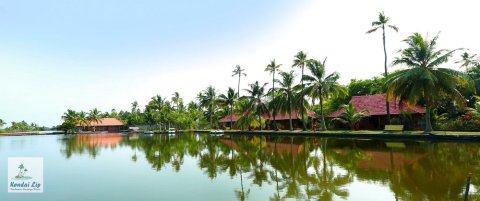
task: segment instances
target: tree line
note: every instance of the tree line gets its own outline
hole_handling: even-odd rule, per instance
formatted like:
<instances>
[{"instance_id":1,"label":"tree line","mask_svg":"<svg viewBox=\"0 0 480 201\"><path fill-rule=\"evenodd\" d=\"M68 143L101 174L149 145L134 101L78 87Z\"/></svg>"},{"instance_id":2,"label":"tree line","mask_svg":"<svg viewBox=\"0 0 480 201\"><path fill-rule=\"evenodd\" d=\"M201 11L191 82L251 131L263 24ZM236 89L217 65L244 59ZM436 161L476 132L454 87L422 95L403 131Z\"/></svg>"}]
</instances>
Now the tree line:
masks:
<instances>
[{"instance_id":1,"label":"tree line","mask_svg":"<svg viewBox=\"0 0 480 201\"><path fill-rule=\"evenodd\" d=\"M324 119L327 113L343 108L347 111L342 119L334 119L353 128L362 115L352 105L348 105L350 98L355 95L364 95L380 93L387 93L387 98L404 101L411 105L421 104L426 110L424 119L426 132L432 131L434 127L438 129L454 129L475 128L480 125L480 118L478 114L476 94L480 91L480 58L466 51L454 62L466 70L463 71L444 67L454 57L454 53L465 49L438 49L438 35L430 39L415 32L402 41L406 46L393 59L390 65L405 67L388 74L386 48L385 27L398 32L398 27L389 24L389 18L381 11L377 21L372 22L372 29L366 32L371 33L382 29L385 60L385 74L366 80L352 80L346 87L337 82L341 75L337 72L326 74L327 58L321 59L309 58L306 52L300 51L293 57L293 67L300 70L299 76L294 70L280 70L282 65L273 59L265 65L265 71L271 75L272 83L262 83L258 81L248 84L248 88L240 90L241 77L248 75L240 65L236 65L232 73L232 77L238 77L237 89L230 88L224 93L219 93L215 86L210 86L198 93L195 100L185 105L176 91L169 100L159 95L152 97L151 101L141 109L136 102L132 103L131 111L104 113L104 116L117 117L129 125L157 125L162 129L172 126L182 129L200 129L217 128L221 126L217 121L228 115L240 117L235 123L231 120L229 127L239 129L279 129L275 118L277 114L287 115L289 119L288 129L293 130L291 114L296 113L301 115L302 130L312 129L315 123L305 117L308 111L314 111L318 117L319 130L328 130L330 120ZM63 115L64 124L71 126L80 123L82 118L88 119L86 114L75 112L78 118L69 118L70 110ZM263 115L269 115L274 118L266 122ZM391 124L390 111L386 110L388 121Z\"/></svg>"}]
</instances>

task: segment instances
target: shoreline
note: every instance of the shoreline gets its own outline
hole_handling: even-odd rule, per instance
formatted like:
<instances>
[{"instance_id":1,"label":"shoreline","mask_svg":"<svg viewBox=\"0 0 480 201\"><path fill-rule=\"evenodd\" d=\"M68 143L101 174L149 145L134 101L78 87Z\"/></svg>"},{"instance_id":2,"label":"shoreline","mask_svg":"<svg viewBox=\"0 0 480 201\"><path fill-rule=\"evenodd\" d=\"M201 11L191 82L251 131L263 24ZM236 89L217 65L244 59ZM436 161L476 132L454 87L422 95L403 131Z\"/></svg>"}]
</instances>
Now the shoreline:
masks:
<instances>
[{"instance_id":1,"label":"shoreline","mask_svg":"<svg viewBox=\"0 0 480 201\"><path fill-rule=\"evenodd\" d=\"M332 138L345 138L368 139L381 139L404 140L419 140L442 141L449 141L480 142L480 132L450 131L447 132L443 131L433 131L435 132L425 134L419 131L397 132L393 132L385 133L381 131L362 130L358 131L338 131L340 130L332 131L272 131L268 130L264 131L252 131L230 130L225 130L223 134L247 135L250 136L270 136L293 137L309 137ZM0 133L0 137L5 136L31 136L54 135L66 134L63 132L52 132L48 133L28 132L20 132L18 133ZM195 133L210 134L210 130L178 130L175 134L192 132ZM168 134L168 131L155 131L154 134ZM105 133L76 133L79 134L107 134ZM67 134L71 136L76 134ZM143 134L143 132L139 132L139 134Z\"/></svg>"}]
</instances>

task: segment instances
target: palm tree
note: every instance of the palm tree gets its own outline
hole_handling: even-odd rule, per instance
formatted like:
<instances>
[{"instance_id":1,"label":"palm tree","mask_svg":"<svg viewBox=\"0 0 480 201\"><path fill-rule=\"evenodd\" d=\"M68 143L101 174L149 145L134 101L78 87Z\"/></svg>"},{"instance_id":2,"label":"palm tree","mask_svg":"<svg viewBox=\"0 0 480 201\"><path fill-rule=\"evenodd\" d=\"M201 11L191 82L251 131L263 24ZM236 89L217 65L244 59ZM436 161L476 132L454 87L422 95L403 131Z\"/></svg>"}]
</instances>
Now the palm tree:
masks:
<instances>
[{"instance_id":1,"label":"palm tree","mask_svg":"<svg viewBox=\"0 0 480 201\"><path fill-rule=\"evenodd\" d=\"M464 67L466 72L468 73L469 72L469 68L472 67L479 66L480 64L479 62L475 60L475 57L478 55L474 54L472 55L467 52L464 52L461 56L461 60L454 61L456 62L454 63L458 63L462 65L459 67Z\"/></svg>"},{"instance_id":2,"label":"palm tree","mask_svg":"<svg viewBox=\"0 0 480 201\"><path fill-rule=\"evenodd\" d=\"M237 96L233 88L229 87L229 88L226 95L224 94L219 95L219 103L224 106L229 107L230 117L230 129L234 128L233 127L233 105L235 104L235 100Z\"/></svg>"},{"instance_id":3,"label":"palm tree","mask_svg":"<svg viewBox=\"0 0 480 201\"><path fill-rule=\"evenodd\" d=\"M95 108L91 110L90 111L88 114L87 120L89 121L89 124L94 123L96 124L94 124L93 128L93 132L95 132L96 128L96 126L95 125L101 123L102 121L100 115L101 117L101 112L96 108Z\"/></svg>"},{"instance_id":4,"label":"palm tree","mask_svg":"<svg viewBox=\"0 0 480 201\"><path fill-rule=\"evenodd\" d=\"M343 105L342 108L346 111L343 113L338 117L333 119L333 120L338 121L345 124L348 124L351 129L354 130L357 123L361 121L364 118L368 116L368 111L364 110L357 112L356 109L352 103L347 104L349 105Z\"/></svg>"},{"instance_id":5,"label":"palm tree","mask_svg":"<svg viewBox=\"0 0 480 201\"><path fill-rule=\"evenodd\" d=\"M389 76L388 75L387 66L387 58L385 32L385 25L397 32L398 32L398 28L396 26L392 25L387 25L389 18L385 16L383 11L379 13L378 21L374 21L372 22L372 26L373 28L371 30L367 31L367 34L372 33L376 31L381 28L383 32L383 37L384 57L384 61L385 77ZM389 101L387 100L386 99L387 118L387 122L390 123L390 114Z\"/></svg>"},{"instance_id":6,"label":"palm tree","mask_svg":"<svg viewBox=\"0 0 480 201\"><path fill-rule=\"evenodd\" d=\"M206 108L205 115L209 120L211 129L213 126L213 117L217 109L218 102L217 98L217 93L216 89L212 86L208 86L207 89L206 89L197 95L197 100L198 98L201 107Z\"/></svg>"},{"instance_id":7,"label":"palm tree","mask_svg":"<svg viewBox=\"0 0 480 201\"><path fill-rule=\"evenodd\" d=\"M307 67L312 75L304 75L302 80L306 81L307 85L305 89L306 93L310 94L313 100L318 97L320 102L320 118L321 122L322 130L327 130L324 117L323 108L324 99L331 97L344 96L346 93L346 89L337 82L339 78L339 73L335 72L328 75L326 74L325 69L326 57L323 62L316 60L311 60L307 63Z\"/></svg>"},{"instance_id":8,"label":"palm tree","mask_svg":"<svg viewBox=\"0 0 480 201\"><path fill-rule=\"evenodd\" d=\"M271 75L272 73L272 88L271 92L272 96L272 101L275 102L275 74L281 66L283 64L276 64L275 59L273 59L267 66L265 69L265 71L270 73ZM276 125L276 118L275 120L276 113L276 109L274 106L273 111L273 124L275 128L275 130L279 130L278 129Z\"/></svg>"},{"instance_id":9,"label":"palm tree","mask_svg":"<svg viewBox=\"0 0 480 201\"><path fill-rule=\"evenodd\" d=\"M61 118L62 118L64 122L62 125L66 126L66 128L64 128L66 133L68 132L68 130L75 130L76 125L80 125L80 120L79 113L76 112L76 111L69 109L64 113ZM71 131L73 132L75 131Z\"/></svg>"},{"instance_id":10,"label":"palm tree","mask_svg":"<svg viewBox=\"0 0 480 201\"><path fill-rule=\"evenodd\" d=\"M456 89L463 81L464 74L455 70L447 68L439 68L439 66L447 62L454 52L459 49L451 50L442 49L437 50L436 44L437 44L438 35L431 40L425 39L418 33L414 33L403 41L408 44L407 48L400 51L401 55L393 59L393 65L405 65L409 67L408 69L400 70L391 74L387 79L385 83L387 90L387 98L405 100L410 104L415 104L421 99L424 101L426 110L426 121L425 132L429 132L433 131L430 118L431 105L440 97L442 93L447 95L456 99L459 104L464 104L464 99L461 93Z\"/></svg>"},{"instance_id":11,"label":"palm tree","mask_svg":"<svg viewBox=\"0 0 480 201\"><path fill-rule=\"evenodd\" d=\"M249 99L245 98L241 98L236 102L234 112L240 116L237 122L235 123L236 127L239 127L242 131L245 127L247 128L260 126L260 122L257 122L257 121L254 115L250 109L251 104Z\"/></svg>"},{"instance_id":12,"label":"palm tree","mask_svg":"<svg viewBox=\"0 0 480 201\"><path fill-rule=\"evenodd\" d=\"M4 120L0 119L0 128L4 126L6 123L5 124Z\"/></svg>"},{"instance_id":13,"label":"palm tree","mask_svg":"<svg viewBox=\"0 0 480 201\"><path fill-rule=\"evenodd\" d=\"M236 66L232 73L232 77L238 75L238 83L237 94L237 98L239 97L240 81L241 75L246 76L245 72L244 74L245 69L243 69L239 66L241 65L236 65Z\"/></svg>"},{"instance_id":14,"label":"palm tree","mask_svg":"<svg viewBox=\"0 0 480 201\"><path fill-rule=\"evenodd\" d=\"M278 96L277 101L273 101L273 104L277 105L276 108L278 108L282 114L288 114L289 116L289 130L293 130L293 125L291 116L293 111L294 105L293 106L296 93L293 82L295 78L294 71L289 71L291 72L280 72L280 76L282 77L282 80L275 80L280 86L278 89Z\"/></svg>"},{"instance_id":15,"label":"palm tree","mask_svg":"<svg viewBox=\"0 0 480 201\"><path fill-rule=\"evenodd\" d=\"M301 68L301 78L303 78L304 74L304 67L307 65L308 61L306 53L305 54L302 50L295 55L295 57L294 62L292 66L293 67L297 67ZM302 100L301 105L301 110L302 126L303 130L306 130L306 126L304 120L304 97L302 97L301 100ZM303 83L303 79L301 79L301 86L304 87Z\"/></svg>"},{"instance_id":16,"label":"palm tree","mask_svg":"<svg viewBox=\"0 0 480 201\"><path fill-rule=\"evenodd\" d=\"M267 84L268 83L264 83L261 87L258 82L259 81L254 82L256 83L250 84L249 83L250 89L245 89L249 94L249 95L245 97L250 100L249 112L251 113L255 113L258 117L258 118L260 125L260 130L262 130L261 116L264 114L268 114L268 109L266 104L264 100L265 93L264 92L264 88Z\"/></svg>"},{"instance_id":17,"label":"palm tree","mask_svg":"<svg viewBox=\"0 0 480 201\"><path fill-rule=\"evenodd\" d=\"M183 103L183 99L180 96L178 92L176 92L172 94L174 96L171 98L172 102L175 104L177 111L179 108L179 104L182 103Z\"/></svg>"},{"instance_id":18,"label":"palm tree","mask_svg":"<svg viewBox=\"0 0 480 201\"><path fill-rule=\"evenodd\" d=\"M83 111L82 111L78 113L78 125L83 127L84 128L90 125L91 121L89 120L88 119L87 113L86 113Z\"/></svg>"}]
</instances>

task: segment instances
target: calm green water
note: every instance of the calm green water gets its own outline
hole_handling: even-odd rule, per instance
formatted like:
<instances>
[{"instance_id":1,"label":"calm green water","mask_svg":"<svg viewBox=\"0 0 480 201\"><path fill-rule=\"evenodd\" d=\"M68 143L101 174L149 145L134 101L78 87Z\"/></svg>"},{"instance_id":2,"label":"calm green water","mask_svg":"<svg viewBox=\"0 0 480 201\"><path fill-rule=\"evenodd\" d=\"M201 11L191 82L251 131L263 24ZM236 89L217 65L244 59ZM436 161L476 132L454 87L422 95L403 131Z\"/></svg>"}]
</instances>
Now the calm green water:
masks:
<instances>
[{"instance_id":1,"label":"calm green water","mask_svg":"<svg viewBox=\"0 0 480 201\"><path fill-rule=\"evenodd\" d=\"M109 134L109 135L44 136L0 137L0 200L33 200L37 201L56 200L72 200L85 201L89 200L110 201L137 200L141 201L156 200L261 200L382 200L430 200L434 201L449 200L462 200L467 173L473 173L471 190L475 191L480 183L479 165L480 159L480 143L467 143L365 140L287 137L213 136L205 134L178 134L174 136L162 135L148 136ZM44 193L36 194L17 194L7 193L7 157L44 157Z\"/></svg>"}]
</instances>

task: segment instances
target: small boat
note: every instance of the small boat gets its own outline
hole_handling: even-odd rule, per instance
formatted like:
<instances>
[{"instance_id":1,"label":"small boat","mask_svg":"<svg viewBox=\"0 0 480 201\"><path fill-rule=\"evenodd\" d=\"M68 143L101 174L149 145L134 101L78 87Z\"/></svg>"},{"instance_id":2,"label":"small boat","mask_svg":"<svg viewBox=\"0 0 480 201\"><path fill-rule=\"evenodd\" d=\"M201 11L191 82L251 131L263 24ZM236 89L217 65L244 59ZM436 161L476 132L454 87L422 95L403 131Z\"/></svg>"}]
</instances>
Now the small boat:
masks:
<instances>
[{"instance_id":1,"label":"small boat","mask_svg":"<svg viewBox=\"0 0 480 201\"><path fill-rule=\"evenodd\" d=\"M169 134L173 134L172 133L174 134L176 130L175 128L169 128L168 131Z\"/></svg>"},{"instance_id":2,"label":"small boat","mask_svg":"<svg viewBox=\"0 0 480 201\"><path fill-rule=\"evenodd\" d=\"M211 133L209 134L214 135L223 135L224 131L222 130L213 130L209 132Z\"/></svg>"},{"instance_id":3,"label":"small boat","mask_svg":"<svg viewBox=\"0 0 480 201\"><path fill-rule=\"evenodd\" d=\"M144 134L154 134L154 132L152 131L145 131Z\"/></svg>"}]
</instances>

